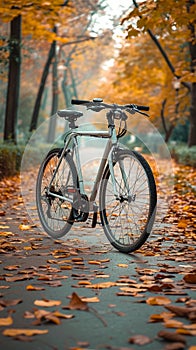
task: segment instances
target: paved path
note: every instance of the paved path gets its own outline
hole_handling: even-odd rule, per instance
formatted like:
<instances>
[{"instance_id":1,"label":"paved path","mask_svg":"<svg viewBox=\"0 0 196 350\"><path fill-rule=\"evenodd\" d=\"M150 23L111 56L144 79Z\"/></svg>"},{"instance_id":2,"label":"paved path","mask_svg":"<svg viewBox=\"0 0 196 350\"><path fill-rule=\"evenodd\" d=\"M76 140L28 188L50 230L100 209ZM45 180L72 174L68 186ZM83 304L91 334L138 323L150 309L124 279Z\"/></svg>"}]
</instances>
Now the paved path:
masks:
<instances>
[{"instance_id":1,"label":"paved path","mask_svg":"<svg viewBox=\"0 0 196 350\"><path fill-rule=\"evenodd\" d=\"M183 275L193 270L192 251L175 236L175 229L165 224L156 228L149 240L138 253L128 255L122 254L112 248L99 225L94 229L90 228L88 223L75 225L65 239L53 241L35 225L37 216L33 201L27 207L27 201L21 198L19 190L13 195L12 200L1 203L0 211L1 215L0 234L0 267L1 271L0 286L0 320L9 316L13 319L13 324L0 327L0 348L8 350L35 350L104 349L119 350L132 349L159 350L166 349L171 343L163 340L157 336L158 332L165 329L163 322L150 323L149 319L152 315L168 312L163 305L152 306L146 302L149 297L166 297L170 299L172 305L186 306L186 302L195 297L193 284L184 284ZM42 335L10 337L3 334L4 330L17 329L26 329L46 330L48 333ZM72 318L64 319L58 317L51 322L47 319L36 317L38 309L53 312L58 311L67 315L73 315ZM81 298L87 297L87 310L67 309L74 292ZM142 346L130 342L128 339L140 335L139 341L145 340L145 335L151 342ZM184 349L191 349L191 345L195 345L195 338L191 336L185 336ZM32 198L33 189L30 185L25 188L27 197ZM60 304L49 307L43 306L43 301L52 301ZM174 318L188 325L190 320L184 318ZM35 176L31 173L25 180L30 183ZM173 333L175 329L166 329ZM30 211L31 219L27 216ZM177 260L176 251L179 255Z\"/></svg>"}]
</instances>

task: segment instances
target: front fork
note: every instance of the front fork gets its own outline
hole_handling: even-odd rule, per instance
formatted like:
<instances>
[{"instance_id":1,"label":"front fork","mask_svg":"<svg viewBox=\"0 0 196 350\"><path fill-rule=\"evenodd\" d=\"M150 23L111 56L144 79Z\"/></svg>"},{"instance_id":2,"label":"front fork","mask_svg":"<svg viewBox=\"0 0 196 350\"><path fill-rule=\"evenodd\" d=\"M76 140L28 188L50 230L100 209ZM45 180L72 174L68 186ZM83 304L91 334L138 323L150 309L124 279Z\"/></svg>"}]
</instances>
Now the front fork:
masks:
<instances>
[{"instance_id":1,"label":"front fork","mask_svg":"<svg viewBox=\"0 0 196 350\"><path fill-rule=\"evenodd\" d=\"M108 158L108 160L109 168L112 182L114 197L115 195L116 199L120 199L118 190L117 189L117 183L114 172L114 167L117 161L118 161L122 178L124 186L121 187L126 189L127 193L129 192L129 188L128 184L127 177L123 161L120 157L120 153L121 149L117 147L114 147Z\"/></svg>"}]
</instances>

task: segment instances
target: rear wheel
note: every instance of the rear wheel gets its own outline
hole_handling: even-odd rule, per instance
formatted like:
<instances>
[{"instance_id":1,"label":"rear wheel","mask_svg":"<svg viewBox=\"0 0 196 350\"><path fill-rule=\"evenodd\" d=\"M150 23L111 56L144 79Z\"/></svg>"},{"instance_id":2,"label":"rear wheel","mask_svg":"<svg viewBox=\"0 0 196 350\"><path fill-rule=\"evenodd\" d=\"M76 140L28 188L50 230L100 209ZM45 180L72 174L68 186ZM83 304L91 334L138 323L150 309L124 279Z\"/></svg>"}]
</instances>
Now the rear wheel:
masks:
<instances>
[{"instance_id":1,"label":"rear wheel","mask_svg":"<svg viewBox=\"0 0 196 350\"><path fill-rule=\"evenodd\" d=\"M129 253L134 251L141 247L147 239L151 232L155 217L157 198L155 181L150 166L142 156L136 152L127 150L118 150L113 165L117 193L115 196L109 166L107 166L103 176L100 191L100 196L99 200L100 204L100 211L101 221L106 235L112 245L121 252Z\"/></svg>"},{"instance_id":2,"label":"rear wheel","mask_svg":"<svg viewBox=\"0 0 196 350\"><path fill-rule=\"evenodd\" d=\"M49 152L41 166L38 174L36 188L36 199L38 214L42 225L45 231L53 238L59 238L65 235L70 229L74 221L73 218L73 212L72 205L74 198L75 189L77 188L77 172L71 156L67 153L63 158L51 187L49 188L50 183L55 170L59 161L60 154L61 150L58 148ZM64 196L68 199L64 200L54 195ZM48 193L48 189L53 195Z\"/></svg>"}]
</instances>

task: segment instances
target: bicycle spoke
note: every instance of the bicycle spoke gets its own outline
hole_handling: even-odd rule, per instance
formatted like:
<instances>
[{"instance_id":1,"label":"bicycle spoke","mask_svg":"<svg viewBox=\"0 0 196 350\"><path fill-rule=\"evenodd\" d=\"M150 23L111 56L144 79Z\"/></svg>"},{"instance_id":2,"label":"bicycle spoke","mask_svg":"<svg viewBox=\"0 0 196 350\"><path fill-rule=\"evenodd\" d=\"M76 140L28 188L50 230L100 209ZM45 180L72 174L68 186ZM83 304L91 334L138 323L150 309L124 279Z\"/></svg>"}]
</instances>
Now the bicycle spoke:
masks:
<instances>
[{"instance_id":1,"label":"bicycle spoke","mask_svg":"<svg viewBox=\"0 0 196 350\"><path fill-rule=\"evenodd\" d=\"M72 162L73 162L69 156L64 157L59 165L57 173L55 173L59 160L59 149L50 152L44 164L40 171L38 178L36 194L37 200L38 212L43 226L46 231L49 234L54 237L60 237L64 235L70 228L70 219L72 211L72 205L74 193L68 190L75 187L77 175ZM65 200L56 196L68 198L68 200ZM51 184L51 180L54 175L54 177Z\"/></svg>"},{"instance_id":2,"label":"bicycle spoke","mask_svg":"<svg viewBox=\"0 0 196 350\"><path fill-rule=\"evenodd\" d=\"M146 227L147 227L150 215L149 215L151 207L151 189L148 187L150 182L144 166L131 152L122 151L122 155L114 166L115 188L117 192L117 198L114 194L114 187L109 169L103 184L101 192L102 199L101 200L104 210L101 214L105 232L112 244L120 250L125 251L131 251L140 246L147 238Z\"/></svg>"}]
</instances>

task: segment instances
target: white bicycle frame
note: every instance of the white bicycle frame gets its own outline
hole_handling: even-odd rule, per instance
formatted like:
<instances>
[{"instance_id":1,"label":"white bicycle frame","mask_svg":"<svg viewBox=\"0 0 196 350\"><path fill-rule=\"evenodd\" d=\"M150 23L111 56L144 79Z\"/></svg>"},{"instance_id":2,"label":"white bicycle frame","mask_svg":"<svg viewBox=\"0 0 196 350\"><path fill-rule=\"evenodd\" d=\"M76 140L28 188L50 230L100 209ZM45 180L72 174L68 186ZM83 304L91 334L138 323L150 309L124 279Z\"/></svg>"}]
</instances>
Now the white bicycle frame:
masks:
<instances>
[{"instance_id":1,"label":"white bicycle frame","mask_svg":"<svg viewBox=\"0 0 196 350\"><path fill-rule=\"evenodd\" d=\"M84 183L80 158L79 151L78 141L78 137L106 138L109 140L106 144L100 164L98 170L97 174L92 190L89 200L90 210L92 210L92 205L95 201L99 187L100 182L107 162L108 161L111 177L113 189L114 196L118 197L114 172L112 154L112 150L117 144L117 136L116 131L114 125L111 125L108 127L109 131L83 131L77 130L71 131L66 135L65 140L65 144L62 152L60 156L59 161L50 182L48 190L48 194L71 203L73 202L72 198L53 193L49 190L54 180L57 173L62 160L66 153L66 152L70 151L72 155L75 155L75 160L78 178L79 184L79 188L80 194L85 194ZM122 175L125 185L127 184L126 177L124 170L122 165L121 170ZM72 145L69 149L69 147L72 141L73 141Z\"/></svg>"}]
</instances>

